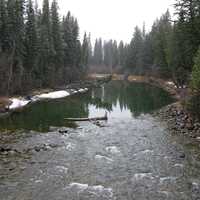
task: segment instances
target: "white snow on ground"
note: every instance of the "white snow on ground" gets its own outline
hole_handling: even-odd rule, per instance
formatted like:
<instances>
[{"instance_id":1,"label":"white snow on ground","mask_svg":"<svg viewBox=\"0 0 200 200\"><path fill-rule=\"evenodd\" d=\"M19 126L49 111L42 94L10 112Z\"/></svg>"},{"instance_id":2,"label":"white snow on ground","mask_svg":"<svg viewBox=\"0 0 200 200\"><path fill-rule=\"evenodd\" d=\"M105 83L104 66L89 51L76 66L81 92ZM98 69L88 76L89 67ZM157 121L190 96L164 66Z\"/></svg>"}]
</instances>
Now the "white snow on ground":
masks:
<instances>
[{"instance_id":1,"label":"white snow on ground","mask_svg":"<svg viewBox=\"0 0 200 200\"><path fill-rule=\"evenodd\" d=\"M71 95L70 94L70 93L64 90L60 90L62 91L58 91L46 93L39 95L37 95L31 98L31 100L27 100L19 98L11 98L10 101L12 102L10 106L8 108L11 110L13 110L24 107L25 106L29 103L32 102L36 102L40 100L41 99L55 99L64 98ZM85 88L81 89L77 90L78 91L72 90L72 92L73 94L78 93L83 93L89 90L87 89L89 88Z\"/></svg>"},{"instance_id":2,"label":"white snow on ground","mask_svg":"<svg viewBox=\"0 0 200 200\"><path fill-rule=\"evenodd\" d=\"M167 82L168 85L172 85L175 86L174 82Z\"/></svg>"},{"instance_id":3,"label":"white snow on ground","mask_svg":"<svg viewBox=\"0 0 200 200\"><path fill-rule=\"evenodd\" d=\"M41 99L53 99L62 98L66 97L70 95L68 92L63 90L64 91L60 91L52 92L43 94L36 96L39 97Z\"/></svg>"},{"instance_id":4,"label":"white snow on ground","mask_svg":"<svg viewBox=\"0 0 200 200\"><path fill-rule=\"evenodd\" d=\"M81 93L88 91L88 88L83 88L85 89L79 89L78 91Z\"/></svg>"},{"instance_id":5,"label":"white snow on ground","mask_svg":"<svg viewBox=\"0 0 200 200\"><path fill-rule=\"evenodd\" d=\"M14 98L9 100L13 101L12 102L12 103L9 107L10 110L12 110L26 106L29 102L30 104L30 100L27 100Z\"/></svg>"}]
</instances>

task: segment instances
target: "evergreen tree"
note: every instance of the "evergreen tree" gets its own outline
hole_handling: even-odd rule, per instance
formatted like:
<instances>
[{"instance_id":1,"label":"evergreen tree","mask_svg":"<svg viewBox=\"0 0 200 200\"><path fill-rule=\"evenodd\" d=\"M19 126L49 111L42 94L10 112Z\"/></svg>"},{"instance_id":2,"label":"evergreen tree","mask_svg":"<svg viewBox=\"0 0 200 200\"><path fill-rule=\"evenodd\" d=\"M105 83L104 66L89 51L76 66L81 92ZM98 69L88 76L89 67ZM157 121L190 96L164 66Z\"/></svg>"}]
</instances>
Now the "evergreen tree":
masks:
<instances>
[{"instance_id":1,"label":"evergreen tree","mask_svg":"<svg viewBox=\"0 0 200 200\"><path fill-rule=\"evenodd\" d=\"M35 14L33 6L32 0L29 0L28 4L27 5L27 21L25 25L25 52L24 65L26 69L26 77L25 77L27 82L31 82L35 78L33 74L37 63L38 49L37 50L38 44L36 28Z\"/></svg>"},{"instance_id":2,"label":"evergreen tree","mask_svg":"<svg viewBox=\"0 0 200 200\"><path fill-rule=\"evenodd\" d=\"M170 44L169 42L171 37L172 31L172 27L170 21L170 15L168 10L164 15L162 15L160 19L155 22L152 29L153 42L154 56L154 63L157 68L158 69L159 69L161 75L170 76L169 62Z\"/></svg>"},{"instance_id":3,"label":"evergreen tree","mask_svg":"<svg viewBox=\"0 0 200 200\"><path fill-rule=\"evenodd\" d=\"M112 47L112 51L113 63L113 67L115 67L119 65L119 57L118 46L117 41L113 41Z\"/></svg>"},{"instance_id":4,"label":"evergreen tree","mask_svg":"<svg viewBox=\"0 0 200 200\"><path fill-rule=\"evenodd\" d=\"M176 0L175 6L176 12L178 15L178 24L185 41L187 50L187 55L185 55L187 59L185 64L187 65L186 69L190 71L192 70L193 62L193 58L198 49L198 48L200 44L200 35L199 26L200 22L199 13L199 0Z\"/></svg>"},{"instance_id":5,"label":"evergreen tree","mask_svg":"<svg viewBox=\"0 0 200 200\"><path fill-rule=\"evenodd\" d=\"M90 52L89 47L89 43L88 39L89 40L86 33L85 32L82 45L81 58L81 63L83 66L83 67L87 68L89 60L89 52L90 54L89 50Z\"/></svg>"},{"instance_id":6,"label":"evergreen tree","mask_svg":"<svg viewBox=\"0 0 200 200\"><path fill-rule=\"evenodd\" d=\"M48 86L48 84L52 85L54 83L52 83L54 72L55 72L54 67L52 64L53 48L51 30L51 20L50 15L49 0L44 0L43 3L42 13L41 18L39 34L39 41L40 47L39 45L40 50L39 57L40 74L40 78L42 86Z\"/></svg>"},{"instance_id":7,"label":"evergreen tree","mask_svg":"<svg viewBox=\"0 0 200 200\"><path fill-rule=\"evenodd\" d=\"M126 56L125 53L125 49L123 41L120 41L118 48L119 56L119 65L125 67L125 60Z\"/></svg>"},{"instance_id":8,"label":"evergreen tree","mask_svg":"<svg viewBox=\"0 0 200 200\"><path fill-rule=\"evenodd\" d=\"M63 65L63 46L62 41L61 28L59 16L58 11L58 5L56 0L53 0L51 8L51 12L52 16L51 18L52 24L52 38L54 54L53 55L53 62L56 69L56 70L60 70L60 69ZM60 78L59 76L58 78Z\"/></svg>"},{"instance_id":9,"label":"evergreen tree","mask_svg":"<svg viewBox=\"0 0 200 200\"><path fill-rule=\"evenodd\" d=\"M100 38L98 39L96 39L94 49L94 53L93 60L94 64L98 65L102 65L103 61L103 54L102 39Z\"/></svg>"},{"instance_id":10,"label":"evergreen tree","mask_svg":"<svg viewBox=\"0 0 200 200\"><path fill-rule=\"evenodd\" d=\"M5 52L7 48L8 44L8 40L7 35L8 35L7 24L7 15L6 4L5 0L0 0L0 53L3 52Z\"/></svg>"},{"instance_id":11,"label":"evergreen tree","mask_svg":"<svg viewBox=\"0 0 200 200\"><path fill-rule=\"evenodd\" d=\"M113 41L111 40L107 41L105 41L104 44L104 63L108 68L109 66L111 71L112 71L113 63Z\"/></svg>"},{"instance_id":12,"label":"evergreen tree","mask_svg":"<svg viewBox=\"0 0 200 200\"><path fill-rule=\"evenodd\" d=\"M141 71L143 64L142 52L143 48L143 39L141 30L137 27L136 26L133 38L131 41L129 48L128 58L127 59L126 64L130 71L137 74L141 74Z\"/></svg>"},{"instance_id":13,"label":"evergreen tree","mask_svg":"<svg viewBox=\"0 0 200 200\"><path fill-rule=\"evenodd\" d=\"M7 21L8 33L8 45L9 53L8 51L9 57L9 66L8 71L7 88L7 92L12 94L13 90L18 90L18 92L22 90L21 79L22 81L23 72L24 68L23 67L24 44L24 1L22 0L8 0L7 3L8 23ZM11 82L15 86L11 87Z\"/></svg>"}]
</instances>

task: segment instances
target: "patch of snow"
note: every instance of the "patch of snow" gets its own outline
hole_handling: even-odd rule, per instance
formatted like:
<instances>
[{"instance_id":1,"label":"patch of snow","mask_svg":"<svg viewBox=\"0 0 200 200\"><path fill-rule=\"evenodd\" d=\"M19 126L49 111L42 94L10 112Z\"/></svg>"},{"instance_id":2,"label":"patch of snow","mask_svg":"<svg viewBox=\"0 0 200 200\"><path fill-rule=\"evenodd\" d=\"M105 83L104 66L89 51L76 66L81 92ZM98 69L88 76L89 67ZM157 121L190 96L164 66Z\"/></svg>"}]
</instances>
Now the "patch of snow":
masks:
<instances>
[{"instance_id":1,"label":"patch of snow","mask_svg":"<svg viewBox=\"0 0 200 200\"><path fill-rule=\"evenodd\" d=\"M66 97L70 95L68 92L63 90L64 91L58 91L42 94L37 96L38 98L43 99L55 99L62 98Z\"/></svg>"},{"instance_id":2,"label":"patch of snow","mask_svg":"<svg viewBox=\"0 0 200 200\"><path fill-rule=\"evenodd\" d=\"M109 162L113 162L113 160L112 159L105 156L100 155L96 155L95 158L95 159L100 160L104 160Z\"/></svg>"},{"instance_id":3,"label":"patch of snow","mask_svg":"<svg viewBox=\"0 0 200 200\"><path fill-rule=\"evenodd\" d=\"M33 102L37 102L39 99L39 97L37 96L35 96L31 98L32 103Z\"/></svg>"},{"instance_id":4,"label":"patch of snow","mask_svg":"<svg viewBox=\"0 0 200 200\"><path fill-rule=\"evenodd\" d=\"M108 146L110 147L106 147L106 151L110 152L108 153L116 154L120 153L120 152L116 146Z\"/></svg>"},{"instance_id":5,"label":"patch of snow","mask_svg":"<svg viewBox=\"0 0 200 200\"><path fill-rule=\"evenodd\" d=\"M21 108L25 106L29 103L30 103L30 100L27 100L14 98L9 100L13 101L12 102L12 103L9 107L10 110L15 110L13 109Z\"/></svg>"},{"instance_id":6,"label":"patch of snow","mask_svg":"<svg viewBox=\"0 0 200 200\"><path fill-rule=\"evenodd\" d=\"M78 90L80 93L84 93L84 92L88 91L88 88L83 88L85 89L82 88Z\"/></svg>"},{"instance_id":7,"label":"patch of snow","mask_svg":"<svg viewBox=\"0 0 200 200\"><path fill-rule=\"evenodd\" d=\"M169 85L173 85L174 86L175 85L174 82L170 82L170 81L166 83Z\"/></svg>"}]
</instances>

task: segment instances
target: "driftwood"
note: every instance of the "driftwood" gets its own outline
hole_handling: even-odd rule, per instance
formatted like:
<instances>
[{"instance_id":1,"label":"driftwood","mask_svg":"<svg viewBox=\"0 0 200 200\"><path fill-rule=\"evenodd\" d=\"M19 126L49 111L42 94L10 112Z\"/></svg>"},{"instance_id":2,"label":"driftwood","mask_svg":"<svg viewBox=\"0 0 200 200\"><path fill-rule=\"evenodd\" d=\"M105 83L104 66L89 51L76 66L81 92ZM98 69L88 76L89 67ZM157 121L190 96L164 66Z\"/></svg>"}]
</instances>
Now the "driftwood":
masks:
<instances>
[{"instance_id":1,"label":"driftwood","mask_svg":"<svg viewBox=\"0 0 200 200\"><path fill-rule=\"evenodd\" d=\"M72 121L96 121L107 120L108 119L107 116L105 116L103 117L89 118L65 118L65 120Z\"/></svg>"},{"instance_id":2,"label":"driftwood","mask_svg":"<svg viewBox=\"0 0 200 200\"><path fill-rule=\"evenodd\" d=\"M104 117L87 118L65 118L65 120L72 121L104 121L108 120L107 114L106 112Z\"/></svg>"}]
</instances>

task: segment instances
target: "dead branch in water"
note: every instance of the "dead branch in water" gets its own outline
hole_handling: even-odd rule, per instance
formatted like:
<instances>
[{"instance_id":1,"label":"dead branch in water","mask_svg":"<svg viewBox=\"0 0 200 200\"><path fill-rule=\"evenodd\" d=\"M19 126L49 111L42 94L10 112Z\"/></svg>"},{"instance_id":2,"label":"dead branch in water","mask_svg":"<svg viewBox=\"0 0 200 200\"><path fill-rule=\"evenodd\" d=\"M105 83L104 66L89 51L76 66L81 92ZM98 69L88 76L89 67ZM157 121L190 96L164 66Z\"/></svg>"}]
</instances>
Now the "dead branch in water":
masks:
<instances>
[{"instance_id":1,"label":"dead branch in water","mask_svg":"<svg viewBox=\"0 0 200 200\"><path fill-rule=\"evenodd\" d=\"M108 120L107 113L106 113L104 117L100 117L90 118L65 118L65 120L72 121L104 121Z\"/></svg>"},{"instance_id":2,"label":"dead branch in water","mask_svg":"<svg viewBox=\"0 0 200 200\"><path fill-rule=\"evenodd\" d=\"M107 120L108 119L107 116L105 116L103 117L89 118L65 118L65 120L72 121L96 121Z\"/></svg>"}]
</instances>

